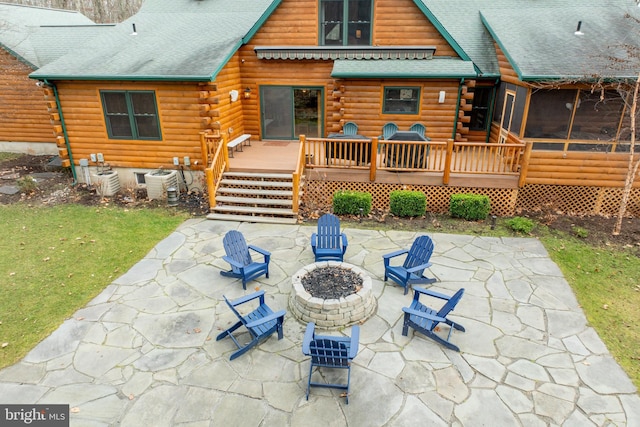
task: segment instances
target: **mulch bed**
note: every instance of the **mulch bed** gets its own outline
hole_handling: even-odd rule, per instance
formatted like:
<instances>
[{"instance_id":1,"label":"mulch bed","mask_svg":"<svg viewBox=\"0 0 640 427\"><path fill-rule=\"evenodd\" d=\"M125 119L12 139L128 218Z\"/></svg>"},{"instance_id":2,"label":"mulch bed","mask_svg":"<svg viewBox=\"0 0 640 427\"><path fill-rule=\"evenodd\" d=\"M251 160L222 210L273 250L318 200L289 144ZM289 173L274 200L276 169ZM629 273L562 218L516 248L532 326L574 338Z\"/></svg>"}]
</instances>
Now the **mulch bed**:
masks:
<instances>
[{"instance_id":1,"label":"mulch bed","mask_svg":"<svg viewBox=\"0 0 640 427\"><path fill-rule=\"evenodd\" d=\"M338 299L356 293L361 287L363 282L362 278L351 270L334 266L317 267L305 275L301 280L303 287L314 297L325 299Z\"/></svg>"}]
</instances>

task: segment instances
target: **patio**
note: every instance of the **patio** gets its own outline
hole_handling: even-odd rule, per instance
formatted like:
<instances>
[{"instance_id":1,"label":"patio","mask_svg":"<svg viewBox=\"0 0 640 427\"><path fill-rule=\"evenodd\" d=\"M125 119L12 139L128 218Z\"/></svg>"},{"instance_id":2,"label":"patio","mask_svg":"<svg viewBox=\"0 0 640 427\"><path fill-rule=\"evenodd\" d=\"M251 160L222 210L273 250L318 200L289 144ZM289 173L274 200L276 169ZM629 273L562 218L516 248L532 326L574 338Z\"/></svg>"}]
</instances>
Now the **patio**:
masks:
<instances>
[{"instance_id":1,"label":"patio","mask_svg":"<svg viewBox=\"0 0 640 427\"><path fill-rule=\"evenodd\" d=\"M418 419L424 425L640 425L640 400L636 389L589 325L561 273L537 240L431 234L436 246L429 273L440 279L431 288L449 294L462 287L467 291L451 317L466 327L467 333L453 332L452 340L462 349L458 354L418 335L402 336L402 309L413 298L396 285L383 282L382 254L409 245L418 234L410 232L345 229L350 243L344 260L369 272L378 304L377 312L360 326L360 352L354 360L349 406L336 390L313 389L307 402L304 397L309 360L300 352L305 326L292 316L288 305L292 274L313 261L309 240L316 227L190 220L159 244L143 260L109 286L92 303L75 314L17 364L0 371L0 390L4 403L69 403L72 426L275 425L326 426L329 418L334 426L415 425ZM219 275L224 268L222 238L228 229L239 229L250 243L272 251L270 277L250 282L246 294L258 288L266 291L268 304L276 310L286 309L283 341L274 336L231 363L228 356L236 348L230 340L216 341L212 338L236 320L221 297L236 298L244 294L240 281Z\"/></svg>"}]
</instances>

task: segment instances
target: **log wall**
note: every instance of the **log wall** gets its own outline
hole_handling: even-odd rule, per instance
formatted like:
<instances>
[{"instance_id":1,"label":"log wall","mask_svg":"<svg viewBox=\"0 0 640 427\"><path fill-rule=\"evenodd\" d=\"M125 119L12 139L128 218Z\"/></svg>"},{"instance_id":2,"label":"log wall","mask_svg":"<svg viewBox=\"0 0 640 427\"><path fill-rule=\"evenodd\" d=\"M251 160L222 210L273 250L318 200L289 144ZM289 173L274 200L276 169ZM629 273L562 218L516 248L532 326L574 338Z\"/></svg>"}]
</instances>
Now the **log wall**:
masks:
<instances>
[{"instance_id":1,"label":"log wall","mask_svg":"<svg viewBox=\"0 0 640 427\"><path fill-rule=\"evenodd\" d=\"M506 56L497 43L493 42L495 47L502 81L504 82L511 83L521 86L524 84L520 80L516 72L508 60Z\"/></svg>"},{"instance_id":2,"label":"log wall","mask_svg":"<svg viewBox=\"0 0 640 427\"><path fill-rule=\"evenodd\" d=\"M359 133L372 137L380 135L383 124L394 121L402 130L406 130L415 122L425 123L429 137L445 140L452 137L452 130L456 123L455 116L459 82L455 80L439 80L425 81L398 79L335 80L330 77L333 61L293 60L258 60L254 51L255 46L318 45L318 20L299 20L300 16L318 16L318 0L284 0L248 44L242 47L239 53L238 60L242 81L241 88L251 88L251 99L242 99L245 132L262 137L260 126L259 88L263 85L310 86L324 88L324 134L340 131L344 122L353 121L359 125ZM373 45L436 45L436 55L456 56L453 50L411 0L379 0L374 3L374 14ZM421 88L421 104L419 114L382 114L384 86L416 86ZM446 91L446 101L442 104L437 103L440 90ZM464 126L460 122L457 136L464 132Z\"/></svg>"},{"instance_id":3,"label":"log wall","mask_svg":"<svg viewBox=\"0 0 640 427\"><path fill-rule=\"evenodd\" d=\"M526 184L531 184L610 187L623 187L626 178L629 154L623 153L601 153L579 152L545 151L532 151L527 172ZM640 187L640 177L636 176L633 187ZM640 155L636 154L636 162Z\"/></svg>"},{"instance_id":4,"label":"log wall","mask_svg":"<svg viewBox=\"0 0 640 427\"><path fill-rule=\"evenodd\" d=\"M36 82L27 76L34 71L30 67L18 60L3 49L0 49L0 100L0 141L48 143L54 143L55 139L42 89L36 86Z\"/></svg>"},{"instance_id":5,"label":"log wall","mask_svg":"<svg viewBox=\"0 0 640 427\"><path fill-rule=\"evenodd\" d=\"M199 133L203 128L200 115L199 88L196 83L104 82L85 81L81 82L58 82L58 90L69 141L73 154L75 165L82 158L90 158L90 153L102 152L106 163L114 167L134 167L154 169L161 167L169 169L174 168L172 160L174 156L182 158L186 156L202 164ZM100 90L155 90L162 135L162 140L135 140L109 139L100 98Z\"/></svg>"}]
</instances>

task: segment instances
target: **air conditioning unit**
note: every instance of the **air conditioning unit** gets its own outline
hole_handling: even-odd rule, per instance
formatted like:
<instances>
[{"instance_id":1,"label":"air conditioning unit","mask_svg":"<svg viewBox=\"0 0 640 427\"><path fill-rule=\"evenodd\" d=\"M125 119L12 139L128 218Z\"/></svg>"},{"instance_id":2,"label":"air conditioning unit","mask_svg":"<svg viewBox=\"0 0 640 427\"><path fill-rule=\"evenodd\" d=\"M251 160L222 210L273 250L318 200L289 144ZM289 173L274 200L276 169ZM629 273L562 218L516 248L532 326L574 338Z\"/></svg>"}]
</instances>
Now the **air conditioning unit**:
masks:
<instances>
[{"instance_id":1,"label":"air conditioning unit","mask_svg":"<svg viewBox=\"0 0 640 427\"><path fill-rule=\"evenodd\" d=\"M92 174L91 179L94 186L98 195L103 196L111 196L115 194L120 191L120 183L117 171L109 170Z\"/></svg>"},{"instance_id":2,"label":"air conditioning unit","mask_svg":"<svg viewBox=\"0 0 640 427\"><path fill-rule=\"evenodd\" d=\"M167 199L167 189L171 187L177 188L178 184L177 177L177 171L157 170L146 174L145 175L145 180L147 191L147 196L149 200L160 199Z\"/></svg>"}]
</instances>

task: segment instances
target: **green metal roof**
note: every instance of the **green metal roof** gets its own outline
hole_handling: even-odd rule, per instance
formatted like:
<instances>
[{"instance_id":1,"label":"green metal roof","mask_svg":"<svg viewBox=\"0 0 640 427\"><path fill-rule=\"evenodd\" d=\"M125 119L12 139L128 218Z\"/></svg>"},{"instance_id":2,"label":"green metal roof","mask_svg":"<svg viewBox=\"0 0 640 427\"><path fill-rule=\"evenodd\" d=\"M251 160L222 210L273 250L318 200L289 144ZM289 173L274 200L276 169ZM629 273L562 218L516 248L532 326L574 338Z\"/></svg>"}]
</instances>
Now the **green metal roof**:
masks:
<instances>
[{"instance_id":1,"label":"green metal roof","mask_svg":"<svg viewBox=\"0 0 640 427\"><path fill-rule=\"evenodd\" d=\"M78 34L74 31L79 28L91 28L95 25L90 19L78 12L74 11L36 7L4 3L0 3L0 46L8 51L19 59L35 69L57 58L72 48L73 43L65 43L57 49L55 45L55 38L39 37L40 34L49 32L49 36L53 35L49 29L55 28L55 32L60 35Z\"/></svg>"},{"instance_id":2,"label":"green metal roof","mask_svg":"<svg viewBox=\"0 0 640 427\"><path fill-rule=\"evenodd\" d=\"M439 58L435 57L431 59L409 59L387 60L336 60L331 74L332 78L400 78L404 79L421 78L473 78L477 75L472 62L454 58Z\"/></svg>"},{"instance_id":3,"label":"green metal roof","mask_svg":"<svg viewBox=\"0 0 640 427\"><path fill-rule=\"evenodd\" d=\"M89 41L60 60L53 62L31 74L32 78L55 80L64 79L89 80L167 80L208 81L213 79L243 42L243 38L251 37L281 0L208 0L204 1L186 0L146 0L137 14L117 25L110 31ZM134 24L136 34L132 35Z\"/></svg>"}]
</instances>

